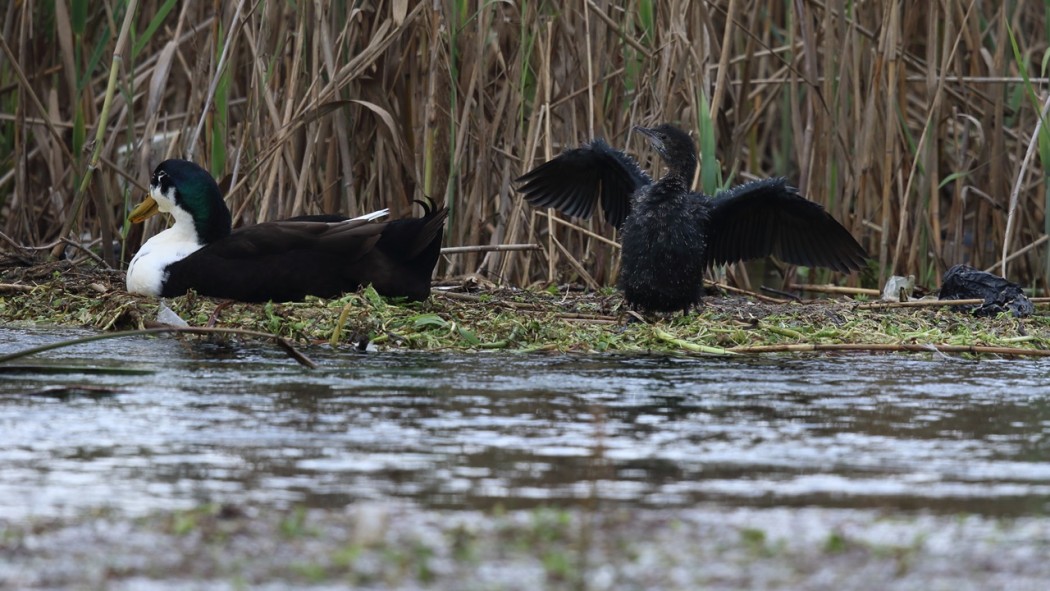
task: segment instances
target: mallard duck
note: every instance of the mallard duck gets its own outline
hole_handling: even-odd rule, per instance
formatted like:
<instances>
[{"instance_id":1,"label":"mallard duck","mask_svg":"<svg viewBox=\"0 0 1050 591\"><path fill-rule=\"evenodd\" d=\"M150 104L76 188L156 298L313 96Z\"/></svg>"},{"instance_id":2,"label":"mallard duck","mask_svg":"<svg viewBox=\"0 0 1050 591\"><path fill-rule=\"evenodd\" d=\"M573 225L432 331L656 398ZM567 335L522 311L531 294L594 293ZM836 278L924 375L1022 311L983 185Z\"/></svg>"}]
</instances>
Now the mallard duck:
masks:
<instances>
[{"instance_id":1,"label":"mallard duck","mask_svg":"<svg viewBox=\"0 0 1050 591\"><path fill-rule=\"evenodd\" d=\"M689 189L698 161L695 145L687 133L667 123L654 128L636 127L660 155L670 170L656 182L632 159L600 139L568 151L516 179L526 200L537 207L553 207L575 217L588 218L599 201L608 222L621 229L621 268L618 282L630 307L659 312L688 311L701 300L703 274L708 266L773 255L790 264L828 267L845 273L865 266L866 253L849 232L817 203L806 200L782 178L754 181L709 197Z\"/></svg>"},{"instance_id":2,"label":"mallard duck","mask_svg":"<svg viewBox=\"0 0 1050 591\"><path fill-rule=\"evenodd\" d=\"M129 265L126 280L128 291L154 296L173 297L192 289L203 295L249 302L299 300L308 295L330 298L371 283L380 295L422 300L429 296L432 272L437 262L447 209L423 203L424 215L420 218L375 222L388 211L384 210L352 219L333 215L307 216L249 226L231 232L231 216L215 180L207 171L191 161L170 159L157 166L151 178L148 197L129 214L130 221L138 223L160 212L171 213L174 225L149 239L138 251Z\"/></svg>"}]
</instances>

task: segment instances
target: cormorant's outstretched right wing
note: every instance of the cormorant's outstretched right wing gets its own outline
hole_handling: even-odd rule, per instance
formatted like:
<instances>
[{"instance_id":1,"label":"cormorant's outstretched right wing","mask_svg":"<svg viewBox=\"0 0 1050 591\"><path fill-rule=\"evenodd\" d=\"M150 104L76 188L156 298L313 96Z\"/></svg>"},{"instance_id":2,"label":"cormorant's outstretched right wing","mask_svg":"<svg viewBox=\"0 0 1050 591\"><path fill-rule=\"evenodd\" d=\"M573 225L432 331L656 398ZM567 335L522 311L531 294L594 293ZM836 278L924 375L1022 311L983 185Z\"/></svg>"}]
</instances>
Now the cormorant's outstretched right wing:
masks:
<instances>
[{"instance_id":1,"label":"cormorant's outstretched right wing","mask_svg":"<svg viewBox=\"0 0 1050 591\"><path fill-rule=\"evenodd\" d=\"M818 204L804 198L781 177L747 183L720 193L711 200L707 254L708 264L721 264L773 255L785 262L798 265L827 267L845 273L864 267L867 256L863 248L846 229Z\"/></svg>"},{"instance_id":2,"label":"cormorant's outstretched right wing","mask_svg":"<svg viewBox=\"0 0 1050 591\"><path fill-rule=\"evenodd\" d=\"M590 217L599 198L607 221L619 229L630 212L631 197L639 188L652 183L652 179L642 170L634 160L622 152L611 147L603 140L599 138L578 148L567 151L516 179L517 183L523 183L518 189L532 205L539 207L553 207L568 215L585 219Z\"/></svg>"}]
</instances>

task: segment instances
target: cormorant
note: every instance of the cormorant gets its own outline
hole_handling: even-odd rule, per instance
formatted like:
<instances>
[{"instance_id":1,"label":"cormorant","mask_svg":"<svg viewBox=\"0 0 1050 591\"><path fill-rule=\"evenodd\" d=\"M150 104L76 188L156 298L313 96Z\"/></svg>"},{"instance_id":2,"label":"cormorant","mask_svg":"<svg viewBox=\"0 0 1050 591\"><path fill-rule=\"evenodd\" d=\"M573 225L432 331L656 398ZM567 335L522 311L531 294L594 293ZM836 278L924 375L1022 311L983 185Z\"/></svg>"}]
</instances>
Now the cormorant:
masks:
<instances>
[{"instance_id":1,"label":"cormorant","mask_svg":"<svg viewBox=\"0 0 1050 591\"><path fill-rule=\"evenodd\" d=\"M252 302L301 300L306 296L333 297L371 283L379 294L423 301L430 293L431 275L438 258L447 210L423 203L424 217L380 222L373 221L387 214L387 209L351 219L335 215L315 215L263 223L231 231L231 216L213 176L193 162L175 159L163 161L151 176L149 196L128 215L131 222L140 222L159 212L171 212L175 223L143 244L129 265L126 281L129 292L168 297L180 295L191 289L202 295Z\"/></svg>"},{"instance_id":2,"label":"cormorant","mask_svg":"<svg viewBox=\"0 0 1050 591\"><path fill-rule=\"evenodd\" d=\"M688 311L701 300L703 272L710 266L773 255L786 262L805 266L821 266L848 273L865 265L866 253L852 235L819 205L804 198L782 178L753 181L719 193L713 198L689 189L698 161L695 145L687 133L667 123L654 128L634 127L646 137L670 170L656 182L630 157L598 138L537 167L516 180L526 200L536 207L553 207L573 217L588 218L599 201L608 222L621 229L621 268L618 283L630 307L659 312Z\"/></svg>"}]
</instances>

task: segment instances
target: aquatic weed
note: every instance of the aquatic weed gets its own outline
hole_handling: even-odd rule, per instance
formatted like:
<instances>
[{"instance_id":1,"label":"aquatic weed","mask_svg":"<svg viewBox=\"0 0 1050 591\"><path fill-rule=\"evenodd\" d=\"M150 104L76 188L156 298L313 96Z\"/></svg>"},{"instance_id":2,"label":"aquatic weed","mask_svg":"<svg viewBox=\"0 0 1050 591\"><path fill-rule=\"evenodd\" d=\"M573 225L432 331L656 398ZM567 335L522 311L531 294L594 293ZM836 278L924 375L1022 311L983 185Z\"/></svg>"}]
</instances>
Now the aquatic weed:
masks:
<instances>
[{"instance_id":1,"label":"aquatic weed","mask_svg":"<svg viewBox=\"0 0 1050 591\"><path fill-rule=\"evenodd\" d=\"M470 292L438 289L424 302L387 301L370 288L331 299L309 297L300 302L253 304L217 300L190 293L164 302L191 326L215 326L269 332L302 344L327 344L333 348L357 350L370 342L374 348L458 351L511 351L525 353L547 351L616 354L722 355L736 353L849 350L894 351L964 348L966 354L992 353L1009 355L1046 354L1050 348L1050 318L1039 313L1029 318L976 318L964 313L938 308L873 308L845 298L789 303L766 303L739 296L711 295L695 313L640 318L626 314L619 294L606 290L591 292L568 289L529 290L501 288ZM0 272L0 283L17 287L0 294L0 323L86 326L104 330L140 329L155 322L160 304L156 299L125 293L122 274L115 272L57 263Z\"/></svg>"}]
</instances>

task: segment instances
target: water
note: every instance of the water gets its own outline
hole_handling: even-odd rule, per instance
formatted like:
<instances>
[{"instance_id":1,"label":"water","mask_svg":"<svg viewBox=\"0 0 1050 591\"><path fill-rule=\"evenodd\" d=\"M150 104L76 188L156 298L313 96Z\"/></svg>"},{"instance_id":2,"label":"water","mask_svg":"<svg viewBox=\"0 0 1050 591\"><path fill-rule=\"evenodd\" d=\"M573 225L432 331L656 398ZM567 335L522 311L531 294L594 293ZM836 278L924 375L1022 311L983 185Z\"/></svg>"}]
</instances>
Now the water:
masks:
<instances>
[{"instance_id":1,"label":"water","mask_svg":"<svg viewBox=\"0 0 1050 591\"><path fill-rule=\"evenodd\" d=\"M739 360L488 354L344 353L321 348L306 351L321 367L304 369L264 343L243 342L231 347L163 337L110 340L46 353L14 363L82 368L64 374L30 368L0 375L0 518L73 515L103 509L134 515L216 502L279 508L298 506L328 508L392 499L430 510L595 506L652 509L713 505L745 508L812 507L985 514L991 516L1045 515L1050 507L1050 388L1045 382L1046 362L1018 360L953 361L925 356L847 356ZM78 335L69 330L31 330L0 328L0 354ZM106 373L111 368L142 370L131 374Z\"/></svg>"}]
</instances>

